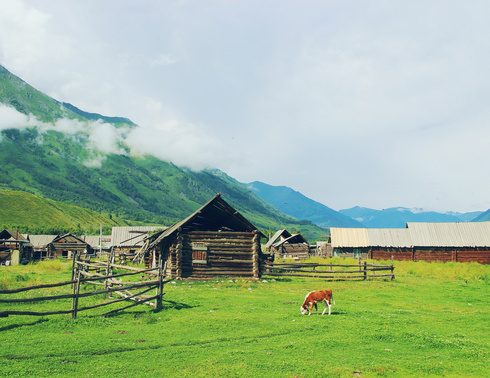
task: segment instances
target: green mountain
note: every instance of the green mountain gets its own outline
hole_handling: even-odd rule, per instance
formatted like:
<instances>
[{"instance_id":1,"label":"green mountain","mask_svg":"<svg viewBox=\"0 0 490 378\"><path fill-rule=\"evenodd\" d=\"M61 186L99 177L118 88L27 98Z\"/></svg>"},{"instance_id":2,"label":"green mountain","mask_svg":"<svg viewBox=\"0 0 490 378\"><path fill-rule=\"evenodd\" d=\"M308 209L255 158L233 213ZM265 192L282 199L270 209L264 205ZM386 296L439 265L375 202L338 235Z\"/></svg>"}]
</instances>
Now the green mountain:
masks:
<instances>
[{"instance_id":1,"label":"green mountain","mask_svg":"<svg viewBox=\"0 0 490 378\"><path fill-rule=\"evenodd\" d=\"M490 209L488 209L488 210L482 213L473 220L473 221L477 222L481 222L490 221Z\"/></svg>"},{"instance_id":2,"label":"green mountain","mask_svg":"<svg viewBox=\"0 0 490 378\"><path fill-rule=\"evenodd\" d=\"M285 186L273 186L260 182L256 181L246 185L262 199L276 207L278 209L287 214L300 219L306 219L322 227L363 227L360 223L347 216L340 213L318 202L317 202L290 188Z\"/></svg>"},{"instance_id":3,"label":"green mountain","mask_svg":"<svg viewBox=\"0 0 490 378\"><path fill-rule=\"evenodd\" d=\"M138 127L128 119L117 117L107 117L82 111L72 105L61 103L38 91L0 66L0 102L30 117L26 126L0 124L0 188L28 192L42 198L46 198L62 203L88 209L133 223L170 225L182 219L196 210L218 192L222 192L223 198L261 229L274 231L281 228L286 228L294 232L301 232L310 240L315 240L326 234L324 230L306 221L300 221L281 212L256 196L246 186L218 170L206 170L198 172L179 167L151 156L136 158L125 154L103 153L95 149L90 143L89 127L95 127L92 121L97 120L119 127ZM77 125L87 125L70 133L62 132L58 125L58 120L77 120ZM122 152L128 149L122 141L119 146Z\"/></svg>"}]
</instances>

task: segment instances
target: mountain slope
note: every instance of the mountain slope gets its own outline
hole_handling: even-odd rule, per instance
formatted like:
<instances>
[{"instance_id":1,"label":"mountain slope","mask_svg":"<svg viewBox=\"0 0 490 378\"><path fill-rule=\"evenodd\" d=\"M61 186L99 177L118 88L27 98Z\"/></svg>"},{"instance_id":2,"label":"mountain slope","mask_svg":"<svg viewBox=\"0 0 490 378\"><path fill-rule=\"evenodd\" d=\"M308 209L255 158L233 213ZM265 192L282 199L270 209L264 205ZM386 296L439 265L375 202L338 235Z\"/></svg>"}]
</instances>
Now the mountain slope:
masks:
<instances>
[{"instance_id":1,"label":"mountain slope","mask_svg":"<svg viewBox=\"0 0 490 378\"><path fill-rule=\"evenodd\" d=\"M322 204L308 198L299 192L285 186L273 186L260 182L256 181L246 185L262 199L275 207L285 213L299 219L306 219L321 227L363 227L360 223L349 217L335 211Z\"/></svg>"},{"instance_id":2,"label":"mountain slope","mask_svg":"<svg viewBox=\"0 0 490 378\"><path fill-rule=\"evenodd\" d=\"M488 209L488 210L482 213L475 218L474 217L473 221L478 222L490 221L490 209Z\"/></svg>"},{"instance_id":3,"label":"mountain slope","mask_svg":"<svg viewBox=\"0 0 490 378\"><path fill-rule=\"evenodd\" d=\"M101 224L107 232L113 226L124 226L129 224L114 217L109 214L103 215L90 210L79 207L68 205L47 199L38 197L32 194L20 191L0 190L0 228L5 229L19 229L21 232L55 234L61 234L66 232L87 233L98 233Z\"/></svg>"},{"instance_id":4,"label":"mountain slope","mask_svg":"<svg viewBox=\"0 0 490 378\"><path fill-rule=\"evenodd\" d=\"M239 210L259 228L275 230L285 228L304 232L308 239L318 239L325 231L305 221L299 221L281 212L254 195L246 186L217 170L194 172L150 156L138 157L131 156L123 141L118 144L119 153L104 153L94 147L91 132L101 125L95 119L119 127L137 128L130 120L118 117L106 117L93 113L87 113L71 105L64 105L36 90L0 66L0 102L26 115L35 115L29 117L29 124L24 126L0 127L0 188L27 191L38 196L104 213L109 213L121 219L146 223L169 225L184 218L197 209L218 192L223 192L223 198ZM74 129L66 133L67 120L76 120Z\"/></svg>"}]
</instances>

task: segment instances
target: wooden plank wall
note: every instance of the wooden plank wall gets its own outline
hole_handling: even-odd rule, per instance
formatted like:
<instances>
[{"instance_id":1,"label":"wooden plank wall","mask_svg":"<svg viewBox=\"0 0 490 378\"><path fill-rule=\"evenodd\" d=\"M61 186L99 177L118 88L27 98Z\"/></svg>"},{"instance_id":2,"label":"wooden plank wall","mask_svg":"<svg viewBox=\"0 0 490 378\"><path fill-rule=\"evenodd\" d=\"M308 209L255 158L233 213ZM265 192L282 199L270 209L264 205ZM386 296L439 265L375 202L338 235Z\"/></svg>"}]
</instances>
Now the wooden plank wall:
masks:
<instances>
[{"instance_id":1,"label":"wooden plank wall","mask_svg":"<svg viewBox=\"0 0 490 378\"><path fill-rule=\"evenodd\" d=\"M416 249L391 250L373 249L368 255L375 260L389 260L393 255L394 260L401 261L452 262L476 262L482 264L490 264L490 249L475 249L471 248L461 249L450 249L446 250L442 249Z\"/></svg>"},{"instance_id":2,"label":"wooden plank wall","mask_svg":"<svg viewBox=\"0 0 490 378\"><path fill-rule=\"evenodd\" d=\"M223 232L193 231L182 235L182 262L181 266L182 272L182 278L210 278L218 276L229 276L254 277L254 234L245 232ZM208 247L208 264L192 264L192 243L202 243ZM177 259L177 247L173 253Z\"/></svg>"}]
</instances>

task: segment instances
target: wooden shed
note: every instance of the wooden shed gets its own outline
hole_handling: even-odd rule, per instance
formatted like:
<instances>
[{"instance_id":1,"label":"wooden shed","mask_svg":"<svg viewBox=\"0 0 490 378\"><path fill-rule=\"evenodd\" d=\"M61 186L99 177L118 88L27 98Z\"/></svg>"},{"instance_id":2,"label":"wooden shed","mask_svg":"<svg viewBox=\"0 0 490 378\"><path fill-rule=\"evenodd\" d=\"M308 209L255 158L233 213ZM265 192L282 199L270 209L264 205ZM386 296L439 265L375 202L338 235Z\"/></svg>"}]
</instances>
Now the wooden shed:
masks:
<instances>
[{"instance_id":1,"label":"wooden shed","mask_svg":"<svg viewBox=\"0 0 490 378\"><path fill-rule=\"evenodd\" d=\"M264 257L261 251L260 239L263 235L258 229L223 199L220 192L193 214L165 230L152 235L149 240L149 245L145 256L147 265L155 264L161 257L166 264L166 276L175 279L206 279L218 276L259 278L260 274L259 269L260 260Z\"/></svg>"},{"instance_id":2,"label":"wooden shed","mask_svg":"<svg viewBox=\"0 0 490 378\"><path fill-rule=\"evenodd\" d=\"M284 229L276 232L274 236L269 240L265 246L265 249L269 251L276 257L280 258L284 258L305 259L309 257L310 249L309 243L307 241L300 233L292 234Z\"/></svg>"},{"instance_id":3,"label":"wooden shed","mask_svg":"<svg viewBox=\"0 0 490 378\"><path fill-rule=\"evenodd\" d=\"M17 265L25 261L29 261L32 251L32 246L29 242L26 237L17 231L14 231L5 229L0 232L0 265Z\"/></svg>"},{"instance_id":4,"label":"wooden shed","mask_svg":"<svg viewBox=\"0 0 490 378\"><path fill-rule=\"evenodd\" d=\"M34 247L34 259L38 259L42 260L47 259L54 259L62 257L66 258L70 258L73 252L92 253L93 251L92 247L86 242L80 238L70 233L63 235L30 235L29 238Z\"/></svg>"}]
</instances>

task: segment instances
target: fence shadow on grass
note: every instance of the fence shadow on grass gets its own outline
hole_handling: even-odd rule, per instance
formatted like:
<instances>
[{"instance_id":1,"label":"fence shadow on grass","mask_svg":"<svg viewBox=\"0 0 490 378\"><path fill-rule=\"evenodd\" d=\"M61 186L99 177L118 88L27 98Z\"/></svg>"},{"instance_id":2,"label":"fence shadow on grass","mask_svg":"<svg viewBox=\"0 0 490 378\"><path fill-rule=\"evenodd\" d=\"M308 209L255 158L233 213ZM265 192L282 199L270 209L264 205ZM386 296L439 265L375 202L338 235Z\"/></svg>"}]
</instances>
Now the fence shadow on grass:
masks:
<instances>
[{"instance_id":1,"label":"fence shadow on grass","mask_svg":"<svg viewBox=\"0 0 490 378\"><path fill-rule=\"evenodd\" d=\"M21 327L28 326L32 326L36 325L49 321L48 319L40 319L38 320L30 323L14 324L4 327L0 327L0 333L4 331L6 331L14 329Z\"/></svg>"},{"instance_id":2,"label":"fence shadow on grass","mask_svg":"<svg viewBox=\"0 0 490 378\"><path fill-rule=\"evenodd\" d=\"M173 301L167 300L163 300L162 303L162 310L168 309L172 308L178 310L195 308L196 307L201 307L197 305L193 306L180 302L180 303ZM166 305L166 304L171 304L167 306Z\"/></svg>"}]
</instances>

